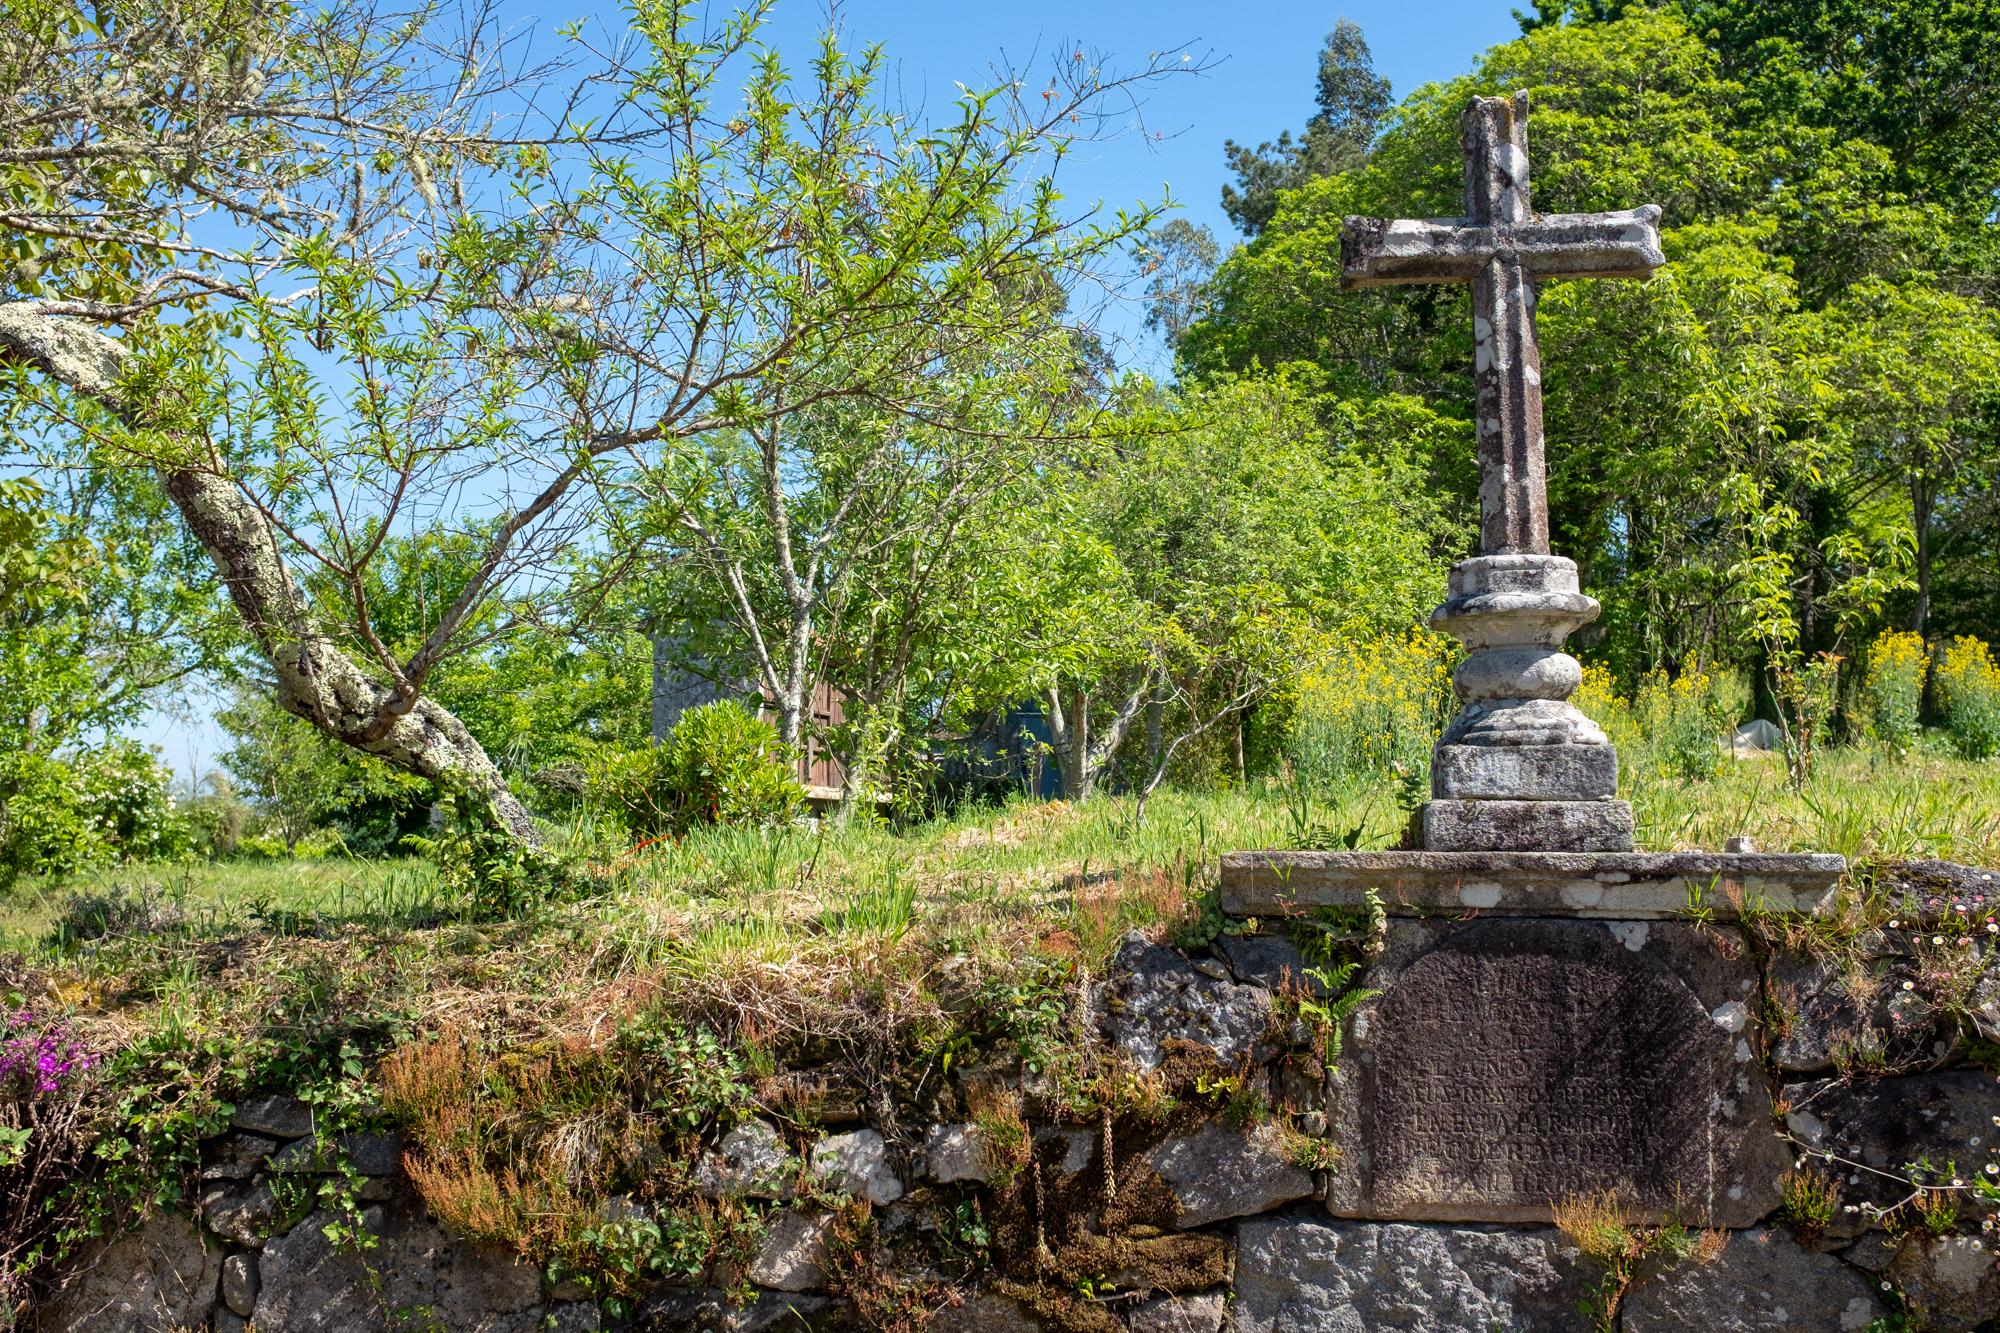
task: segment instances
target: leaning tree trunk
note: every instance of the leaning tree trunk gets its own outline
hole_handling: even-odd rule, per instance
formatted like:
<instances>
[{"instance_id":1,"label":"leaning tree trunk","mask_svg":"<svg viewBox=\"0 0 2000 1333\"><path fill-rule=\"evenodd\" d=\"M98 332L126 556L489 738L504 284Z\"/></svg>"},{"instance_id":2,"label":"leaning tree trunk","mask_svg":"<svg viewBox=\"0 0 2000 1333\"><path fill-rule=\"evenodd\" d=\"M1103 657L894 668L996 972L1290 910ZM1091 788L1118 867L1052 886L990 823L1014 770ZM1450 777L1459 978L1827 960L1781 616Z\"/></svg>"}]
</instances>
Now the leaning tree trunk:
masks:
<instances>
[{"instance_id":1,"label":"leaning tree trunk","mask_svg":"<svg viewBox=\"0 0 2000 1333\"><path fill-rule=\"evenodd\" d=\"M319 626L289 570L270 522L213 460L202 458L183 464L158 464L165 491L216 567L238 612L276 678L276 703L337 741L439 784L467 789L491 800L497 820L512 837L530 846L539 840L527 811L512 794L482 746L453 714L426 696L410 696L371 677ZM144 412L122 395L119 382L126 351L119 341L80 322L48 315L35 302L0 303L0 351L107 407L133 426L145 426Z\"/></svg>"}]
</instances>

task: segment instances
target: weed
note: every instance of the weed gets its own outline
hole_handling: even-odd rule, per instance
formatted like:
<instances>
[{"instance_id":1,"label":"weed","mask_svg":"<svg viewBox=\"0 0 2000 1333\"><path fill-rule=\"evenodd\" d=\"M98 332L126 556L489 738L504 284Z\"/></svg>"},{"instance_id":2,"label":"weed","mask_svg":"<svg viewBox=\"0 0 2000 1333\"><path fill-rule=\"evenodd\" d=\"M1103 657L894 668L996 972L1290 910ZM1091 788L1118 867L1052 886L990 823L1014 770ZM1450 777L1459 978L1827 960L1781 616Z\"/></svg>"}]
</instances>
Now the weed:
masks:
<instances>
[{"instance_id":1,"label":"weed","mask_svg":"<svg viewBox=\"0 0 2000 1333\"><path fill-rule=\"evenodd\" d=\"M1556 1203L1553 1210L1555 1224L1569 1242L1603 1270L1597 1290L1578 1307L1601 1333L1617 1328L1619 1307L1632 1289L1655 1270L1683 1261L1707 1262L1719 1255L1728 1238L1724 1231L1695 1231L1672 1219L1657 1227L1645 1227L1632 1220L1618 1196L1607 1190L1599 1194L1567 1196Z\"/></svg>"},{"instance_id":2,"label":"weed","mask_svg":"<svg viewBox=\"0 0 2000 1333\"><path fill-rule=\"evenodd\" d=\"M1378 995L1378 991L1357 987L1346 989L1359 966L1358 960L1327 967L1307 967L1305 981L1318 984L1326 998L1320 998L1308 984L1294 984L1283 989L1282 998L1319 1041L1321 1058L1330 1072L1335 1070L1344 1048L1344 1031L1346 1024L1359 1006Z\"/></svg>"},{"instance_id":3,"label":"weed","mask_svg":"<svg viewBox=\"0 0 2000 1333\"><path fill-rule=\"evenodd\" d=\"M1032 1157L1032 1143L1018 1093L999 1085L980 1083L968 1090L968 1099L989 1180L998 1190L1009 1187Z\"/></svg>"},{"instance_id":4,"label":"weed","mask_svg":"<svg viewBox=\"0 0 2000 1333\"><path fill-rule=\"evenodd\" d=\"M1290 1126L1281 1126L1279 1133L1280 1144L1284 1155L1296 1168L1310 1172L1324 1171L1330 1173L1337 1172L1341 1157L1339 1146L1328 1138L1310 1136Z\"/></svg>"},{"instance_id":5,"label":"weed","mask_svg":"<svg viewBox=\"0 0 2000 1333\"><path fill-rule=\"evenodd\" d=\"M1782 1211L1794 1226L1805 1244L1816 1245L1839 1210L1842 1188L1838 1178L1816 1168L1808 1167L1787 1174L1782 1185Z\"/></svg>"}]
</instances>

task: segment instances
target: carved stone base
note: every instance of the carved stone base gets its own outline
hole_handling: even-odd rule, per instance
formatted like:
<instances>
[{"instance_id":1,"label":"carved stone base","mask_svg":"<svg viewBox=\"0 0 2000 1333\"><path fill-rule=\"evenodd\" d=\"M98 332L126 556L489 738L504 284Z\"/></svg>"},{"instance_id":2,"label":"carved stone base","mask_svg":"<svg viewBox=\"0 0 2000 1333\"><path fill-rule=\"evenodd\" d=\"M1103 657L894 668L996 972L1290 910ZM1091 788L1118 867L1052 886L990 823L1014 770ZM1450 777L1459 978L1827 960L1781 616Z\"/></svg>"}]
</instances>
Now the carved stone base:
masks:
<instances>
[{"instance_id":1,"label":"carved stone base","mask_svg":"<svg viewBox=\"0 0 2000 1333\"><path fill-rule=\"evenodd\" d=\"M1440 744L1434 752L1432 770L1433 793L1441 799L1458 800L1601 801L1616 796L1618 764L1614 748L1608 744L1578 744L1522 746L1468 746Z\"/></svg>"},{"instance_id":2,"label":"carved stone base","mask_svg":"<svg viewBox=\"0 0 2000 1333\"><path fill-rule=\"evenodd\" d=\"M1630 804L1614 800L1473 800L1444 799L1427 802L1421 813L1423 847L1429 851L1627 852L1634 848L1634 825Z\"/></svg>"}]
</instances>

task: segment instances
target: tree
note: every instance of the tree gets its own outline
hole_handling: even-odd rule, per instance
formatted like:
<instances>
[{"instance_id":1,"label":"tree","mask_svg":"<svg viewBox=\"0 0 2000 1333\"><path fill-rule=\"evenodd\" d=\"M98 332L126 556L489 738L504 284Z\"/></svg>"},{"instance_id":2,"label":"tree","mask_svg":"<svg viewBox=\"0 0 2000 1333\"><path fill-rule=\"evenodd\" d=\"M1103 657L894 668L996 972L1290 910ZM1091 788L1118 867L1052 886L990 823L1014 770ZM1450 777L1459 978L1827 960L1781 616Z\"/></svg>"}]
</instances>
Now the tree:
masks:
<instances>
[{"instance_id":1,"label":"tree","mask_svg":"<svg viewBox=\"0 0 2000 1333\"><path fill-rule=\"evenodd\" d=\"M56 202L0 219L14 234L116 259L113 282L83 262L43 266L31 298L0 307L0 348L41 410L148 465L222 577L282 707L338 741L426 779L479 793L515 839L534 840L533 824L482 745L428 690L442 664L506 631L488 609L567 594L556 568L621 468L660 478L696 547L720 540L670 479L720 431L750 439L781 511L792 422L825 403L849 401L939 429L956 421L968 349L1004 349L1047 305L1031 278L1080 266L1117 246L1145 217L1090 224L1061 216L1053 166L1130 82L1069 59L1037 98L1018 83L961 101L956 121L927 132L873 102L879 52L852 60L829 37L802 88L758 41L756 15L705 24L692 2L647 0L635 9L638 54L597 59L573 29L581 73L519 68L484 11L444 32L445 10L389 15L355 2L308 14L216 1L165 17L114 5L95 26L56 6L0 100L43 131L9 158ZM391 534L456 511L481 551L430 605L422 634L399 651L379 634L368 599L371 571ZM794 731L810 628L762 648ZM783 522L774 528L774 579L795 611L811 607L811 553L792 548ZM710 111L745 67L744 112L724 122ZM498 97L510 91L547 101L497 124ZM175 323L154 317L167 305L193 312Z\"/></svg>"},{"instance_id":2,"label":"tree","mask_svg":"<svg viewBox=\"0 0 2000 1333\"><path fill-rule=\"evenodd\" d=\"M1225 212L1247 235L1258 235L1277 211L1279 194L1313 178L1352 169L1365 157L1374 135L1391 106L1390 81L1374 72L1372 56L1360 26L1343 17L1326 37L1319 57L1314 112L1300 138L1294 142L1289 131L1252 149L1230 140L1223 146L1227 164L1237 177L1237 184L1223 186L1222 205Z\"/></svg>"},{"instance_id":3,"label":"tree","mask_svg":"<svg viewBox=\"0 0 2000 1333\"><path fill-rule=\"evenodd\" d=\"M88 465L44 472L47 485L28 477L0 481L0 727L26 749L48 753L86 737L107 735L194 675L218 667L236 643L212 589L199 576L206 559L181 531L157 490L127 467Z\"/></svg>"},{"instance_id":4,"label":"tree","mask_svg":"<svg viewBox=\"0 0 2000 1333\"><path fill-rule=\"evenodd\" d=\"M974 529L968 521L1054 444L1089 434L1089 406L1076 398L1088 362L1082 338L1061 323L1066 287L1086 278L1152 220L1150 210L1103 219L1063 215L1053 175L1078 135L1093 132L1105 96L1182 66L1160 57L1133 78L1115 77L1077 51L1034 93L1021 81L960 99L954 122L925 135L873 101L882 54L846 55L828 38L800 88L772 55L759 58L742 117L685 160L679 173L650 179L606 161L589 188L548 206L559 231L589 243L551 256L552 270L591 293L588 350L546 369L573 377L567 410L594 432L589 449L624 460L606 485L643 502L645 518L618 542L643 542L693 575L710 596L688 627L696 638L723 627L774 711L783 742L799 744L822 661L842 654L859 661L851 628L881 632L862 672L840 682L866 708L889 707L910 673L925 601ZM714 77L699 69L643 75L640 86L671 94L658 113L676 115L682 86Z\"/></svg>"},{"instance_id":5,"label":"tree","mask_svg":"<svg viewBox=\"0 0 2000 1333\"><path fill-rule=\"evenodd\" d=\"M1856 473L1875 485L1899 488L1907 498L1914 553L1914 586L1908 628L1922 636L1930 619L1939 512L1980 469L1996 459L1994 412L2000 408L2000 316L1981 304L1921 283L1894 285L1872 279L1858 284L1819 317L1817 344L1826 349L1828 379L1842 395L1839 418L1856 445Z\"/></svg>"},{"instance_id":6,"label":"tree","mask_svg":"<svg viewBox=\"0 0 2000 1333\"><path fill-rule=\"evenodd\" d=\"M1821 118L1698 35L1672 7L1572 6L1484 56L1473 74L1407 97L1362 164L1286 192L1268 227L1219 266L1205 318L1189 328L1178 350L1184 374L1199 377L1308 364L1332 396L1360 402L1385 393L1415 394L1440 414L1462 414L1473 399L1463 290L1438 287L1344 296L1337 288L1340 223L1345 214L1449 215L1459 208L1458 114L1470 94L1526 88L1534 99L1534 206L1547 213L1661 203L1669 265L1648 284L1589 291L1580 284L1548 283L1539 299L1555 548L1577 559L1608 614L1581 645L1626 676L1735 662L1762 667L1777 639L1752 631L1783 609L1786 650L1812 659L1884 618L1910 576L1911 502L1884 493L1883 450L1949 418L1968 459L1978 454L1976 403L1992 376L1961 357L1965 386L1950 404L1843 388L1868 378L1840 349L1902 348L1897 365L1938 389L1950 378L1921 368L1941 360L1888 329L1871 332L1882 283L1946 303L1962 300L1935 269L1969 234L1937 205L1901 192L1888 152L1869 140L1845 140ZM1429 484L1464 501L1473 485L1460 443L1430 452ZM1787 522L1746 523L1748 496ZM1974 466L1957 472L1967 504L1979 494Z\"/></svg>"},{"instance_id":7,"label":"tree","mask_svg":"<svg viewBox=\"0 0 2000 1333\"><path fill-rule=\"evenodd\" d=\"M1048 508L1052 573L1018 617L1018 633L1031 644L1066 796L1087 797L1126 752L1129 785L1148 794L1202 738L1226 734L1231 767L1243 774L1242 724L1258 701L1295 666L1304 641L1321 633L1362 637L1419 619L1442 595L1436 508L1410 481L1413 470L1397 445L1378 434L1400 412L1423 416L1417 404L1382 404L1375 413L1332 411L1342 424L1330 430L1300 386L1277 377L1228 382L1157 400L1138 386L1130 389L1131 437L1060 485L1070 498ZM1143 750L1128 754L1128 740L1149 708L1155 710Z\"/></svg>"},{"instance_id":8,"label":"tree","mask_svg":"<svg viewBox=\"0 0 2000 1333\"><path fill-rule=\"evenodd\" d=\"M1160 333L1170 348L1178 346L1185 332L1208 312L1209 284L1221 254L1213 233L1205 226L1174 217L1147 234L1138 252L1145 281L1144 294L1148 308L1145 326Z\"/></svg>"}]
</instances>

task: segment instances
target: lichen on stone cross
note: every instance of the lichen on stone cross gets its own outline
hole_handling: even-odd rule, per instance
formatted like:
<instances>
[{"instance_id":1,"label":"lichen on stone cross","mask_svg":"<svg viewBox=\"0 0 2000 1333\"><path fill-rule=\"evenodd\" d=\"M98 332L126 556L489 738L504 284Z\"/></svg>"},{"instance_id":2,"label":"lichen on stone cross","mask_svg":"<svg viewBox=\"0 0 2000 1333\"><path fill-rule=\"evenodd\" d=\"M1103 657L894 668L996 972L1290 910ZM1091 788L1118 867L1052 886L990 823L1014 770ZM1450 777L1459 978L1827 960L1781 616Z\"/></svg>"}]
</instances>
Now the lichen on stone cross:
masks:
<instances>
[{"instance_id":1,"label":"lichen on stone cross","mask_svg":"<svg viewBox=\"0 0 2000 1333\"><path fill-rule=\"evenodd\" d=\"M1471 283L1477 383L1477 431L1481 485L1482 552L1488 555L1549 552L1539 350L1536 336L1534 283L1561 278L1645 278L1663 263L1657 225L1661 210L1653 205L1615 212L1535 216L1530 206L1526 92L1511 98L1474 98L1460 121L1465 161L1465 218L1436 220L1347 218L1343 234L1342 286L1344 290L1408 283Z\"/></svg>"},{"instance_id":2,"label":"lichen on stone cross","mask_svg":"<svg viewBox=\"0 0 2000 1333\"><path fill-rule=\"evenodd\" d=\"M1549 551L1540 364L1535 321L1536 283L1559 278L1647 278L1662 262L1656 205L1605 213L1537 216L1530 205L1526 93L1507 98L1473 98L1460 121L1465 164L1464 217L1426 220L1349 217L1343 229L1342 285L1345 290L1408 283L1468 283L1472 287L1482 554L1453 568L1450 597L1431 622L1463 640L1470 652L1453 679L1463 707L1446 730L1433 757L1433 801L1423 809L1423 843L1428 850L1617 851L1632 848L1631 810L1615 799L1616 757L1601 731L1566 701L1580 681L1580 666L1560 649L1569 632L1597 617L1599 604L1579 591L1576 566Z\"/></svg>"}]
</instances>

